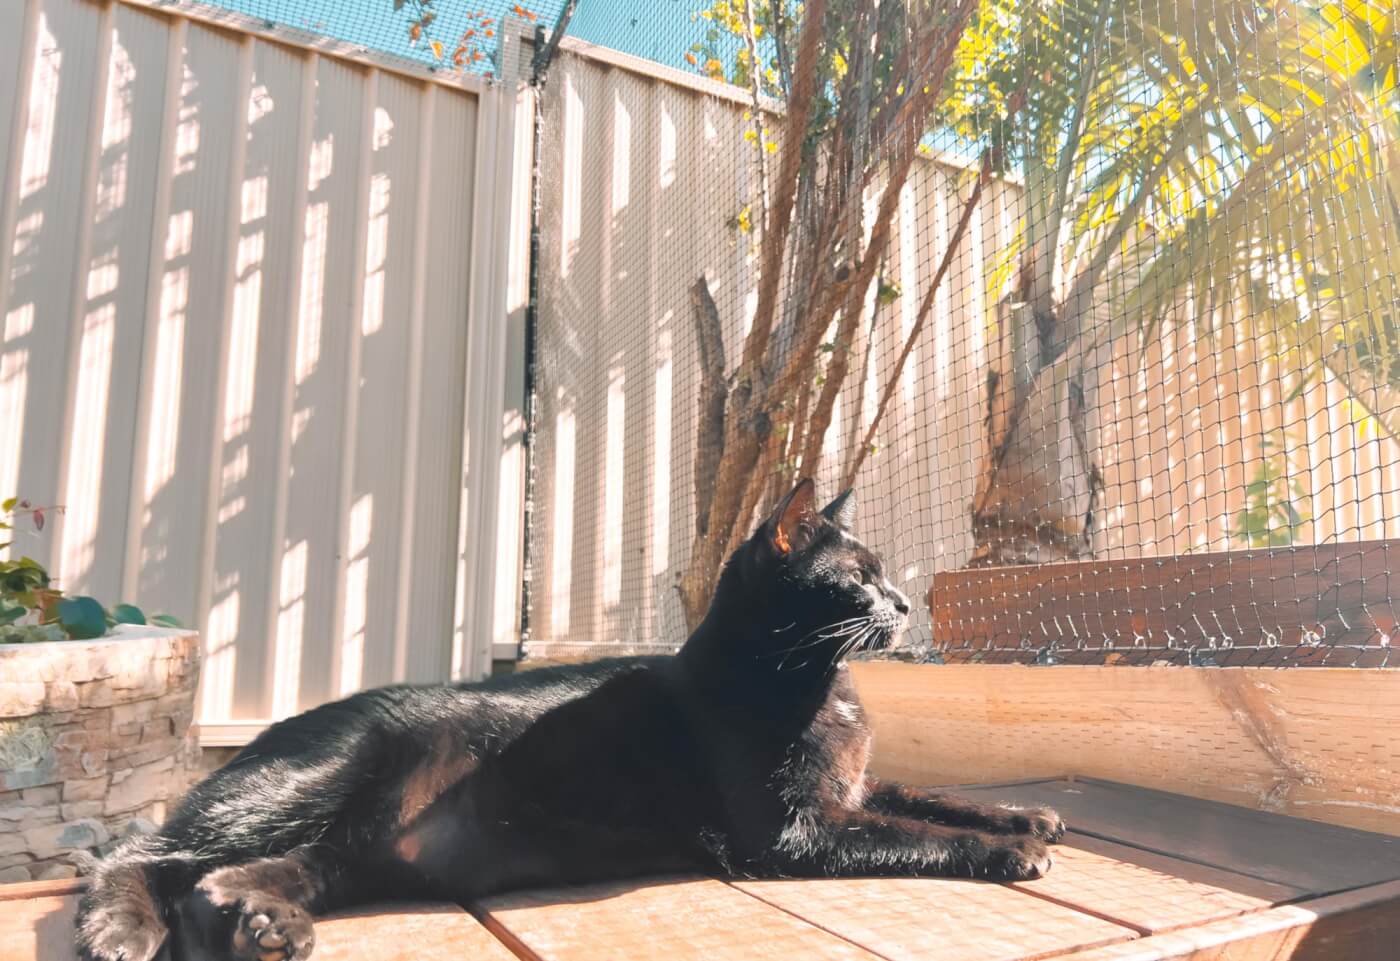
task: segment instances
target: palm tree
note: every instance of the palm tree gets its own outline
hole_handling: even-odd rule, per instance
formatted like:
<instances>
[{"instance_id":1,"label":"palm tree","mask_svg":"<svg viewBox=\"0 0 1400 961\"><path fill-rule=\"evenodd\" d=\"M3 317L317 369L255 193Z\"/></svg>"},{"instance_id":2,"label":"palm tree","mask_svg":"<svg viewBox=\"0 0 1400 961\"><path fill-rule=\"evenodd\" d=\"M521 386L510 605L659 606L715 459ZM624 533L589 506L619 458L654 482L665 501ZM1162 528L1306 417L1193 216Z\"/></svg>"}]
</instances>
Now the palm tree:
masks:
<instances>
[{"instance_id":1,"label":"palm tree","mask_svg":"<svg viewBox=\"0 0 1400 961\"><path fill-rule=\"evenodd\" d=\"M1396 25L1393 11L1374 0L1331 0L1327 2L1146 0L1131 5L1105 0L985 0L963 42L948 121L1024 172L1024 217L993 272L997 310L986 380L985 445L973 507L973 566L1034 563L1089 556L1102 486L1088 413L1110 348L1125 335L1147 343L1169 323L1194 323L1203 337L1214 336L1218 308L1227 299L1274 348L1308 372L1330 371L1387 434L1400 435L1397 251L1400 247L1400 156L1397 152Z\"/></svg>"}]
</instances>

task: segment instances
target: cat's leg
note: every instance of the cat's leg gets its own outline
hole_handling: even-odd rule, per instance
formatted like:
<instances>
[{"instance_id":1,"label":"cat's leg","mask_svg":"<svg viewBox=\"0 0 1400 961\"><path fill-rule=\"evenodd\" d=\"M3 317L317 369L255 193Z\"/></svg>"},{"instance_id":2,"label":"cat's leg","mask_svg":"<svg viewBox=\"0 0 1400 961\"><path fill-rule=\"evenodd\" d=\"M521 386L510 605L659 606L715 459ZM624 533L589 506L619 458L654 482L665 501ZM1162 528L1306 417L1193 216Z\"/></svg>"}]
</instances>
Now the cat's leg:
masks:
<instances>
[{"instance_id":1,"label":"cat's leg","mask_svg":"<svg viewBox=\"0 0 1400 961\"><path fill-rule=\"evenodd\" d=\"M76 921L76 940L79 956L86 961L151 961L164 943L168 932L161 907L151 889L151 884L157 874L167 866L167 840L154 834L128 838L110 855L96 864L80 903Z\"/></svg>"},{"instance_id":2,"label":"cat's leg","mask_svg":"<svg viewBox=\"0 0 1400 961\"><path fill-rule=\"evenodd\" d=\"M963 827L996 834L1028 834L1051 843L1059 842L1065 831L1064 821L1054 810L1046 807L1019 808L1006 805L982 803L936 790L915 787L870 778L864 808L875 813L910 818L956 827Z\"/></svg>"},{"instance_id":3,"label":"cat's leg","mask_svg":"<svg viewBox=\"0 0 1400 961\"><path fill-rule=\"evenodd\" d=\"M360 899L353 872L336 856L324 850L307 847L280 857L267 858L219 868L205 875L176 907L175 925L176 957L212 957L237 961L303 961L310 956L315 944L313 916Z\"/></svg>"},{"instance_id":4,"label":"cat's leg","mask_svg":"<svg viewBox=\"0 0 1400 961\"><path fill-rule=\"evenodd\" d=\"M873 876L969 877L1000 881L1026 880L1040 877L1050 869L1052 860L1044 841L1028 834L998 835L862 810L830 809L798 812L781 834L772 864L779 872L802 875L848 877Z\"/></svg>"}]
</instances>

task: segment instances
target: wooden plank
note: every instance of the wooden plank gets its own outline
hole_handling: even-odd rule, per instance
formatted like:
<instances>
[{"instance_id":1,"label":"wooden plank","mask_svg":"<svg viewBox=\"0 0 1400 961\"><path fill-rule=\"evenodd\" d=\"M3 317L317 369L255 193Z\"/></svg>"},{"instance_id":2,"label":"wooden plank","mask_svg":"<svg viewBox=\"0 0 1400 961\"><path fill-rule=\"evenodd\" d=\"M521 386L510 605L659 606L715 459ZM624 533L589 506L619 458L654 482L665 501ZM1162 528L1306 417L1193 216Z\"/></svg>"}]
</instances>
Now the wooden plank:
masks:
<instances>
[{"instance_id":1,"label":"wooden plank","mask_svg":"<svg viewBox=\"0 0 1400 961\"><path fill-rule=\"evenodd\" d=\"M481 902L474 910L492 932L522 956L547 961L607 961L626 958L664 958L668 961L786 961L792 957L815 961L875 961L877 955L716 880L693 878L663 878L506 895Z\"/></svg>"},{"instance_id":2,"label":"wooden plank","mask_svg":"<svg viewBox=\"0 0 1400 961\"><path fill-rule=\"evenodd\" d=\"M917 784L983 783L1073 774L1101 778L1389 834L1400 834L1400 737L1400 671L1335 668L1296 670L934 665L866 662L853 664L853 672L876 734L873 768L877 774Z\"/></svg>"},{"instance_id":3,"label":"wooden plank","mask_svg":"<svg viewBox=\"0 0 1400 961\"><path fill-rule=\"evenodd\" d=\"M79 893L86 887L85 882L79 879L61 879L46 881L24 882L0 884L0 902L47 897L57 897Z\"/></svg>"},{"instance_id":4,"label":"wooden plank","mask_svg":"<svg viewBox=\"0 0 1400 961\"><path fill-rule=\"evenodd\" d=\"M1074 831L1314 893L1323 894L1400 879L1400 839L1249 810L1239 807L1101 781L1060 781L985 790L975 788L962 793L975 798L1055 807Z\"/></svg>"},{"instance_id":5,"label":"wooden plank","mask_svg":"<svg viewBox=\"0 0 1400 961\"><path fill-rule=\"evenodd\" d=\"M74 944L73 926L79 897L71 894L66 896L44 896L6 902L0 912L0 957L7 961L75 961L77 956ZM29 885L14 885L21 888Z\"/></svg>"},{"instance_id":6,"label":"wooden plank","mask_svg":"<svg viewBox=\"0 0 1400 961\"><path fill-rule=\"evenodd\" d=\"M735 887L816 926L861 945L891 961L922 961L933 956L942 961L1029 961L1080 947L1102 945L1135 938L1134 930L1007 887L968 880L940 879L824 879L735 882Z\"/></svg>"},{"instance_id":7,"label":"wooden plank","mask_svg":"<svg viewBox=\"0 0 1400 961\"><path fill-rule=\"evenodd\" d=\"M1400 883L1388 883L1178 931L1146 938L1127 944L1119 944L1057 956L1056 961L1283 961L1393 961L1400 938Z\"/></svg>"},{"instance_id":8,"label":"wooden plank","mask_svg":"<svg viewBox=\"0 0 1400 961\"><path fill-rule=\"evenodd\" d=\"M381 904L350 912L337 913L317 920L315 957L320 961L357 961L368 956L378 961L417 961L422 958L446 959L464 957L479 961L515 961L515 955L485 929L481 923L458 906L442 904ZM0 912L0 957L6 961L67 961L76 957L73 941L73 924L82 882L69 880L0 886L0 900L9 901Z\"/></svg>"},{"instance_id":9,"label":"wooden plank","mask_svg":"<svg viewBox=\"0 0 1400 961\"><path fill-rule=\"evenodd\" d=\"M1227 640L1237 646L1281 645L1269 650L1214 651L1212 656L1220 665L1327 663L1328 646L1338 644L1374 646L1374 667L1389 653L1381 638L1394 635L1397 616L1391 573L1400 565L1400 539L1292 547L1284 550L1255 550L951 571L935 574L928 593L935 643L962 659L991 648L1015 648L1026 642L1033 651L1053 642L1073 649L1083 643L1098 649L1109 640L1121 656L1132 657L1134 644L1164 649L1169 638L1179 647L1219 645ZM1310 635L1323 637L1323 646L1291 650ZM1150 654L1185 663L1186 651ZM1103 652L1092 656L1103 664Z\"/></svg>"},{"instance_id":10,"label":"wooden plank","mask_svg":"<svg viewBox=\"0 0 1400 961\"><path fill-rule=\"evenodd\" d=\"M1302 890L1073 833L1065 844L1055 849L1053 869L1045 878L1011 885L1017 889L1149 934L1200 924L1268 908L1304 895Z\"/></svg>"},{"instance_id":11,"label":"wooden plank","mask_svg":"<svg viewBox=\"0 0 1400 961\"><path fill-rule=\"evenodd\" d=\"M341 912L317 920L314 958L318 961L361 961L367 957L377 961L449 961L460 958L475 961L515 961L516 956L475 918L458 906L443 904L381 904L349 912Z\"/></svg>"}]
</instances>

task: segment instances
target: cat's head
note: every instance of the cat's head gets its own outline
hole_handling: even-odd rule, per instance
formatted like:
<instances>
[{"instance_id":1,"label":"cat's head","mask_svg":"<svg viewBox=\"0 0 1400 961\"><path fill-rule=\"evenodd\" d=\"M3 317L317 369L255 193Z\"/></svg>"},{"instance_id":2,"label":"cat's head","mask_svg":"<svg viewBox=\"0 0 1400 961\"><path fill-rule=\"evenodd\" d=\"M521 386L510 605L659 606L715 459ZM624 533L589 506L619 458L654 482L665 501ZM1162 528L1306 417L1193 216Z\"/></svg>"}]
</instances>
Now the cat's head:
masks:
<instances>
[{"instance_id":1,"label":"cat's head","mask_svg":"<svg viewBox=\"0 0 1400 961\"><path fill-rule=\"evenodd\" d=\"M734 557L732 565L751 608L761 610L764 652L782 660L783 665L833 663L856 651L881 649L891 645L904 627L910 609L908 598L887 579L880 558L850 532L856 502L852 491L843 492L824 508L817 509L813 481L804 478L788 493Z\"/></svg>"}]
</instances>

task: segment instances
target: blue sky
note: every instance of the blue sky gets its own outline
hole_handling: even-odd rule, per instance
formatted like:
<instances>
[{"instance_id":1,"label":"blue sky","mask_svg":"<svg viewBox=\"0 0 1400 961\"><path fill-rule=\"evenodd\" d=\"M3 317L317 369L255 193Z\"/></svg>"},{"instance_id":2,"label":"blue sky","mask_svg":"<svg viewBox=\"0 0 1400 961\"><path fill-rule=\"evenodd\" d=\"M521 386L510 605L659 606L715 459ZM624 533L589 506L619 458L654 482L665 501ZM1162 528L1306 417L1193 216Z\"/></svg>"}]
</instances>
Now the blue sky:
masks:
<instances>
[{"instance_id":1,"label":"blue sky","mask_svg":"<svg viewBox=\"0 0 1400 961\"><path fill-rule=\"evenodd\" d=\"M240 12L271 22L319 32L349 42L430 64L436 61L427 43L410 44L408 30L415 17L413 0L407 0L402 10L394 11L394 0L201 0L207 3ZM675 67L688 68L683 59L685 51L704 35L704 23L693 20L693 13L709 6L707 0L581 0L569 31L570 35ZM431 34L451 48L466 26L466 15L479 9L495 20L510 12L516 0L433 0L438 19ZM523 4L549 26L554 24L564 0L533 0Z\"/></svg>"},{"instance_id":2,"label":"blue sky","mask_svg":"<svg viewBox=\"0 0 1400 961\"><path fill-rule=\"evenodd\" d=\"M691 72L697 72L683 58L693 44L703 39L710 24L694 15L711 6L710 0L580 0L568 30L568 35ZM431 65L438 63L428 42L410 43L409 28L416 18L416 3L406 0L402 9L395 12L393 0L200 0L273 23L314 31L345 41ZM448 56L466 26L468 15L479 10L494 21L509 13L518 0L433 0L432 6L438 18L429 36L443 41ZM521 0L523 6L550 28L555 23L565 0ZM978 148L960 143L949 131L930 136L929 145L975 160Z\"/></svg>"}]
</instances>

